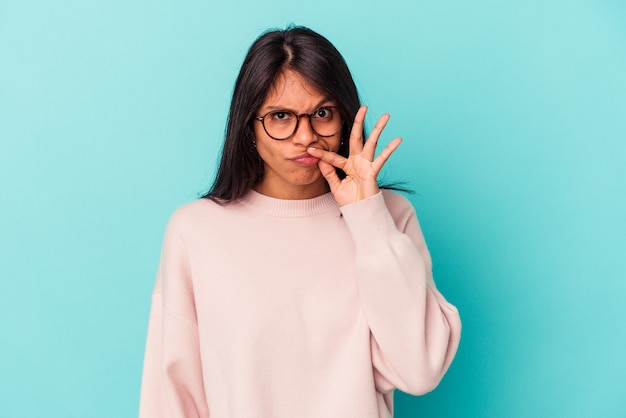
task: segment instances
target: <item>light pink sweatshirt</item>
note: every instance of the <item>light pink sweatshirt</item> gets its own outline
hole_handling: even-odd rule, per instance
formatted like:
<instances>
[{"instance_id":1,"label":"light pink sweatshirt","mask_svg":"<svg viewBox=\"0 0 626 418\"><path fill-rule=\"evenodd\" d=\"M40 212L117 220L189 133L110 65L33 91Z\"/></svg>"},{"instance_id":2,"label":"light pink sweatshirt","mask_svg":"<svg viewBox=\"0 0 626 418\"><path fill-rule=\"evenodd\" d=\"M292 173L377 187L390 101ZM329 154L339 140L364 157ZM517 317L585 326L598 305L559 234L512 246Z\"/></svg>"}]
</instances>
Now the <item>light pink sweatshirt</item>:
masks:
<instances>
[{"instance_id":1,"label":"light pink sweatshirt","mask_svg":"<svg viewBox=\"0 0 626 418\"><path fill-rule=\"evenodd\" d=\"M461 325L457 310L436 290L431 273L431 260L413 209L405 197L386 191L359 202L339 208L331 193L309 200L279 200L251 191L240 201L223 207L205 198L181 207L172 217L166 231L149 324L140 406L140 418L182 417L241 418L379 418L392 416L394 388L413 394L423 394L436 387L454 357L459 342Z\"/></svg>"}]
</instances>

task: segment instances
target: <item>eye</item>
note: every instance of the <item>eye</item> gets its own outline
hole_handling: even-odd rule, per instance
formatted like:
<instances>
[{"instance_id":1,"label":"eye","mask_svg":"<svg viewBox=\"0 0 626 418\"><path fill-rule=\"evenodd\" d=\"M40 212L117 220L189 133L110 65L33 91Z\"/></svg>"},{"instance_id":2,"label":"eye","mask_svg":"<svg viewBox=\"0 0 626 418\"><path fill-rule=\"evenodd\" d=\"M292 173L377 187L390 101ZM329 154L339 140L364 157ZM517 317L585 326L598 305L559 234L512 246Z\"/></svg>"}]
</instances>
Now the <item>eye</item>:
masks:
<instances>
[{"instance_id":1,"label":"eye","mask_svg":"<svg viewBox=\"0 0 626 418\"><path fill-rule=\"evenodd\" d=\"M274 122L287 122L291 121L294 117L294 116L291 112L281 111L277 111L269 114L269 118Z\"/></svg>"},{"instance_id":2,"label":"eye","mask_svg":"<svg viewBox=\"0 0 626 418\"><path fill-rule=\"evenodd\" d=\"M314 118L319 119L327 120L332 119L333 113L332 108L328 107L322 107L315 112L313 116Z\"/></svg>"}]
</instances>

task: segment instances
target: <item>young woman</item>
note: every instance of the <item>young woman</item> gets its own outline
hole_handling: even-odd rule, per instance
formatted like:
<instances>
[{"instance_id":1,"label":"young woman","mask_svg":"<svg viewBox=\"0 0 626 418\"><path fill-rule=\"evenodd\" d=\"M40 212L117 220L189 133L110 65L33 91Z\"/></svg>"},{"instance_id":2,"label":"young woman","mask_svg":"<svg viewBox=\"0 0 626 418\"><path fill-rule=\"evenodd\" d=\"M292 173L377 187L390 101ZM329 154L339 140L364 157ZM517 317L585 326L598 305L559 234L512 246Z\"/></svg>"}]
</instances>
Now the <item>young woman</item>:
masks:
<instances>
[{"instance_id":1,"label":"young woman","mask_svg":"<svg viewBox=\"0 0 626 418\"><path fill-rule=\"evenodd\" d=\"M353 79L341 55L328 40L307 28L295 27L266 33L257 39L248 52L235 85L221 163L213 186L205 197L176 210L166 230L150 318L139 415L144 418L173 417L249 418L254 417L343 417L376 418L393 416L393 389L419 395L434 389L449 366L458 346L461 325L457 310L437 291L431 273L431 260L411 203L399 195L379 188L376 176L402 139L396 138L376 157L375 147L389 115L382 116L365 141L363 126L366 108L361 106Z\"/></svg>"}]
</instances>

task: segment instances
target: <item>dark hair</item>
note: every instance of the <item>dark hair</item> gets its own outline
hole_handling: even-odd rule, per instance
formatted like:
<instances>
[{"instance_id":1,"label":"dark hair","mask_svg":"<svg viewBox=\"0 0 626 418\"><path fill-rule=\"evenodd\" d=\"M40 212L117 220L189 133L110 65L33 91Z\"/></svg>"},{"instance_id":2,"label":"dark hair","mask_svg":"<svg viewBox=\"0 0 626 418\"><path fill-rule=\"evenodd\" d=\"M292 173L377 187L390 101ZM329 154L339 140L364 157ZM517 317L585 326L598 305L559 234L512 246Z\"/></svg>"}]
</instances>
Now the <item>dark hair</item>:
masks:
<instances>
[{"instance_id":1,"label":"dark hair","mask_svg":"<svg viewBox=\"0 0 626 418\"><path fill-rule=\"evenodd\" d=\"M219 203L227 203L241 197L262 179L264 171L264 165L253 145L254 133L252 124L258 110L265 100L269 90L279 75L288 69L298 73L319 91L336 102L344 125L342 129L342 138L348 139L354 117L361 105L356 86L346 63L337 49L323 36L305 27L291 26L284 30L272 30L264 33L252 44L245 58L236 81L229 113L225 138L219 168L212 187L203 197L209 198ZM348 142L346 139L337 152L347 158L348 152Z\"/></svg>"}]
</instances>

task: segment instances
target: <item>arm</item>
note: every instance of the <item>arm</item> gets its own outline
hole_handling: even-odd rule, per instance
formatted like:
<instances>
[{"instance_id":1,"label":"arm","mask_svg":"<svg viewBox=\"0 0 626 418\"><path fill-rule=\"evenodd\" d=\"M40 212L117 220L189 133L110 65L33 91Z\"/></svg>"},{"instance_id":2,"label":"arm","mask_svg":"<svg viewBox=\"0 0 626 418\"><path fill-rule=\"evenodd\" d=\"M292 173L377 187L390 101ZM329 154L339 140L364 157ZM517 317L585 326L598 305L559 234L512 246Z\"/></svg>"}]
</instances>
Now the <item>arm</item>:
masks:
<instances>
[{"instance_id":1,"label":"arm","mask_svg":"<svg viewBox=\"0 0 626 418\"><path fill-rule=\"evenodd\" d=\"M170 222L164 241L161 262L153 295L144 363L139 414L140 418L172 418L209 417L205 398L193 293L186 252L183 242L175 231L175 222Z\"/></svg>"},{"instance_id":2,"label":"arm","mask_svg":"<svg viewBox=\"0 0 626 418\"><path fill-rule=\"evenodd\" d=\"M432 278L430 257L414 212L409 203L401 196L389 194L388 207L381 193L341 208L355 243L358 283L364 314L371 331L371 348L377 390L384 393L396 388L408 393L421 394L430 391L438 384L452 361L459 343L461 323L456 308L448 303L437 290Z\"/></svg>"},{"instance_id":3,"label":"arm","mask_svg":"<svg viewBox=\"0 0 626 418\"><path fill-rule=\"evenodd\" d=\"M309 148L308 153L319 158L319 167L341 209L354 240L356 251L356 264L362 307L371 332L371 348L377 389L384 393L396 387L408 393L419 394L433 389L446 371L456 351L460 335L460 321L457 310L438 292L432 279L430 257L413 210L406 200L390 199L388 208L378 187L377 177L382 167L401 142L401 138L395 138L375 158L375 151L380 135L390 117L383 114L364 143L362 136L366 107L362 106L356 114L350 137L350 154L345 157L328 150ZM342 180L338 177L334 168L342 169L347 176Z\"/></svg>"}]
</instances>

